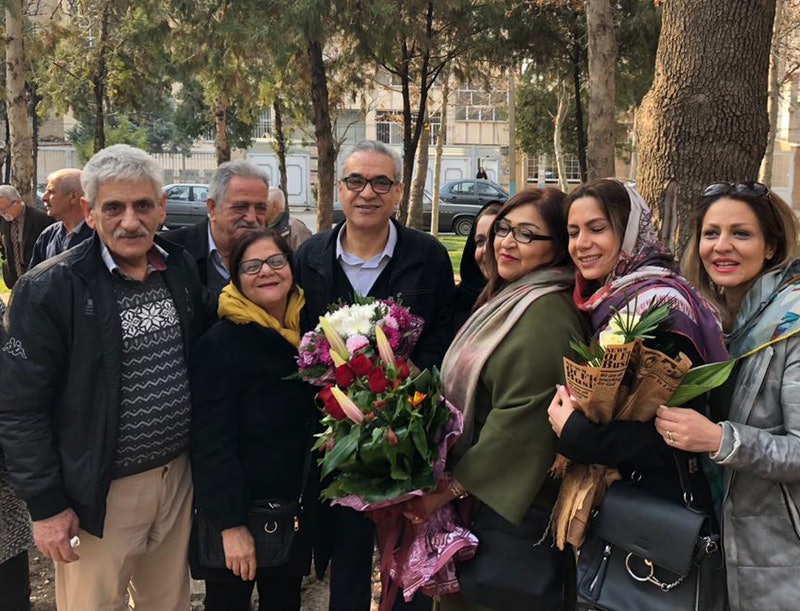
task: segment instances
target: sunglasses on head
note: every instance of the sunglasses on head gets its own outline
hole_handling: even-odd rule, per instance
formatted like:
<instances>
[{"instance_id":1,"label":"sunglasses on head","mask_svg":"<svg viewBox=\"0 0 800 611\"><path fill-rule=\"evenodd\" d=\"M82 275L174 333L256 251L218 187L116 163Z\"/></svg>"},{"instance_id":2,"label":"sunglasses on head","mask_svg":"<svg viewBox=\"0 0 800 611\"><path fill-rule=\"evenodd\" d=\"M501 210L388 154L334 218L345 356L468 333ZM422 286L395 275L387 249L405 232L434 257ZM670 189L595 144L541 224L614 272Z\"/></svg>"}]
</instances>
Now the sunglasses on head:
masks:
<instances>
[{"instance_id":1,"label":"sunglasses on head","mask_svg":"<svg viewBox=\"0 0 800 611\"><path fill-rule=\"evenodd\" d=\"M766 196L769 192L769 188L761 182L745 182L741 183L727 182L716 182L710 184L703 189L702 196L706 197L735 194L744 196L759 197Z\"/></svg>"}]
</instances>

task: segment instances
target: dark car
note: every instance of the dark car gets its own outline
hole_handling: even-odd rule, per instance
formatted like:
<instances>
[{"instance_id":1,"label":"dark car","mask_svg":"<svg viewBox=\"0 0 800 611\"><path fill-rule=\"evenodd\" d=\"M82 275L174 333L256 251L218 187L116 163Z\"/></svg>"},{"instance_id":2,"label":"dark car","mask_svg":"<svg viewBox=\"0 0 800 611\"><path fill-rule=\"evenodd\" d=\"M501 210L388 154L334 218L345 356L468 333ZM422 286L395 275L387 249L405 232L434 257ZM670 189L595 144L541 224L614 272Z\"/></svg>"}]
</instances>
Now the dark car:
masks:
<instances>
[{"instance_id":1,"label":"dark car","mask_svg":"<svg viewBox=\"0 0 800 611\"><path fill-rule=\"evenodd\" d=\"M444 202L471 205L480 207L491 202L504 202L509 196L508 192L497 184L487 180L473 179L461 179L446 182L440 186L440 199Z\"/></svg>"},{"instance_id":2,"label":"dark car","mask_svg":"<svg viewBox=\"0 0 800 611\"><path fill-rule=\"evenodd\" d=\"M164 190L167 196L167 214L165 222L166 227L173 228L196 224L206 218L207 214L206 202L208 195L208 184L181 183L165 185Z\"/></svg>"},{"instance_id":3,"label":"dark car","mask_svg":"<svg viewBox=\"0 0 800 611\"><path fill-rule=\"evenodd\" d=\"M480 206L447 203L440 199L439 210L439 231L443 233L454 233L461 236L466 236L470 233L475 217L480 209ZM430 229L432 201L431 195L426 190L423 197L423 221L425 230ZM333 209L333 222L338 223L344 220L344 215L340 202L335 202Z\"/></svg>"}]
</instances>

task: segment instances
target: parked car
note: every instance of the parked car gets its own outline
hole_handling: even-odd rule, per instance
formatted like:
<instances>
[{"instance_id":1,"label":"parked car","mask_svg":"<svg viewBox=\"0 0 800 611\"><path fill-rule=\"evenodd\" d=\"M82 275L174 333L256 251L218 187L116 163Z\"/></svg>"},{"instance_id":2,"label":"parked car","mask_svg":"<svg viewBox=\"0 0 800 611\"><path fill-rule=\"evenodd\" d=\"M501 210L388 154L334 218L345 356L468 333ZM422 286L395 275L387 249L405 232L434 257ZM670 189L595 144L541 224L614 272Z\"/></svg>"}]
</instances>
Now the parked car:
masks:
<instances>
[{"instance_id":1,"label":"parked car","mask_svg":"<svg viewBox=\"0 0 800 611\"><path fill-rule=\"evenodd\" d=\"M466 236L470 233L474 219L480 209L480 206L465 204L453 204L440 200L439 209L439 231L443 233L454 233L461 236ZM425 229L429 229L431 220L432 196L425 190L423 198L423 220ZM344 220L344 214L339 202L335 202L333 209L333 222L338 223Z\"/></svg>"},{"instance_id":2,"label":"parked car","mask_svg":"<svg viewBox=\"0 0 800 611\"><path fill-rule=\"evenodd\" d=\"M206 218L207 214L206 202L208 194L208 185L202 184L179 183L166 185L163 189L167 196L167 214L165 222L165 226L169 228L176 228L197 223Z\"/></svg>"},{"instance_id":3,"label":"parked car","mask_svg":"<svg viewBox=\"0 0 800 611\"><path fill-rule=\"evenodd\" d=\"M440 186L440 199L444 202L471 205L480 207L490 202L504 202L509 196L508 192L499 185L488 180L472 179L461 179L446 182Z\"/></svg>"}]
</instances>

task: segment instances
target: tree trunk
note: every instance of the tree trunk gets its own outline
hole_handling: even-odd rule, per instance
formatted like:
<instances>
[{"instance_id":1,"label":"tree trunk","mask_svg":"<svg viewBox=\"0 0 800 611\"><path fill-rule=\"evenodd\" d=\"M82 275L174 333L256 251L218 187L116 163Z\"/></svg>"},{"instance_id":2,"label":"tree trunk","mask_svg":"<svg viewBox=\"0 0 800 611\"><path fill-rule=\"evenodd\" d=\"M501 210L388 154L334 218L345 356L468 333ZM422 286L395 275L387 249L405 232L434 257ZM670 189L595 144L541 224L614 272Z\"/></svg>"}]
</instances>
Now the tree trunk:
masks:
<instances>
[{"instance_id":1,"label":"tree trunk","mask_svg":"<svg viewBox=\"0 0 800 611\"><path fill-rule=\"evenodd\" d=\"M330 113L327 77L321 43L316 40L308 39L307 51L311 73L311 93L313 109L313 118L318 156L318 179L319 183L317 207L317 231L328 229L332 226L333 195L335 184L335 162L337 153L333 137Z\"/></svg>"},{"instance_id":2,"label":"tree trunk","mask_svg":"<svg viewBox=\"0 0 800 611\"><path fill-rule=\"evenodd\" d=\"M766 101L771 36L776 0L740 0L725 3L712 0L671 0L663 4L662 25L657 54L654 83L642 102L638 118L639 162L639 190L653 210L657 222L665 229L667 241L679 254L688 237L691 206L705 185L718 180L747 181L757 177L769 130Z\"/></svg>"},{"instance_id":3,"label":"tree trunk","mask_svg":"<svg viewBox=\"0 0 800 611\"><path fill-rule=\"evenodd\" d=\"M615 74L617 58L617 46L613 24L613 15L610 0L586 0L586 11L588 50L589 132L587 155L588 159L588 178L591 180L615 175L615 99L616 95L615 82Z\"/></svg>"},{"instance_id":4,"label":"tree trunk","mask_svg":"<svg viewBox=\"0 0 800 611\"><path fill-rule=\"evenodd\" d=\"M5 13L6 21L6 100L9 129L11 177L11 183L15 186L26 203L32 204L34 198L32 188L34 177L32 131L25 91L25 78L27 73L25 57L23 23L23 11L24 1L15 0L8 5Z\"/></svg>"},{"instance_id":5,"label":"tree trunk","mask_svg":"<svg viewBox=\"0 0 800 611\"><path fill-rule=\"evenodd\" d=\"M558 91L557 95L558 103L556 115L554 119L554 130L553 143L559 181L559 186L562 191L567 192L568 188L568 184L566 172L566 167L562 145L562 140L563 124L566 118L570 99L569 90L569 85L565 80L558 84Z\"/></svg>"},{"instance_id":6,"label":"tree trunk","mask_svg":"<svg viewBox=\"0 0 800 611\"><path fill-rule=\"evenodd\" d=\"M441 166L444 142L446 137L446 133L448 122L448 116L447 111L449 102L450 88L449 82L450 72L450 63L448 62L442 72L442 87L441 120L438 136L436 140L436 149L434 167L431 210L431 221L430 232L434 237L438 237L439 233L439 189L441 181Z\"/></svg>"},{"instance_id":7,"label":"tree trunk","mask_svg":"<svg viewBox=\"0 0 800 611\"><path fill-rule=\"evenodd\" d=\"M278 160L280 188L286 198L287 206L288 211L287 173L286 158L286 140L283 128L282 111L281 112L280 98L277 96L273 102L274 124L273 135L276 147L276 153Z\"/></svg>"},{"instance_id":8,"label":"tree trunk","mask_svg":"<svg viewBox=\"0 0 800 611\"><path fill-rule=\"evenodd\" d=\"M423 194L427 176L429 153L430 132L431 128L430 123L426 118L419 142L419 152L417 158L416 173L412 182L407 221L407 225L416 229L424 230L423 205Z\"/></svg>"},{"instance_id":9,"label":"tree trunk","mask_svg":"<svg viewBox=\"0 0 800 611\"><path fill-rule=\"evenodd\" d=\"M767 106L768 110L769 129L766 146L766 150L761 165L760 178L761 182L769 186L772 182L773 157L777 126L781 80L780 76L782 63L781 52L781 47L783 43L781 32L781 26L783 21L784 5L784 0L777 0L776 4L770 60L769 77L769 85Z\"/></svg>"},{"instance_id":10,"label":"tree trunk","mask_svg":"<svg viewBox=\"0 0 800 611\"><path fill-rule=\"evenodd\" d=\"M218 102L214 111L215 127L215 148L217 163L219 165L231 160L231 148L228 140L227 127L227 105L223 102Z\"/></svg>"},{"instance_id":11,"label":"tree trunk","mask_svg":"<svg viewBox=\"0 0 800 611\"><path fill-rule=\"evenodd\" d=\"M588 173L587 167L586 142L586 133L583 109L583 104L581 92L581 79L580 58L576 50L573 54L573 84L575 100L575 114L577 137L578 156L580 177L581 182L586 182Z\"/></svg>"},{"instance_id":12,"label":"tree trunk","mask_svg":"<svg viewBox=\"0 0 800 611\"><path fill-rule=\"evenodd\" d=\"M92 77L92 89L95 106L95 118L93 152L96 153L106 147L105 130L105 97L107 73L106 52L110 6L110 2L104 5L100 26L99 40L97 44L98 53L96 69Z\"/></svg>"}]
</instances>

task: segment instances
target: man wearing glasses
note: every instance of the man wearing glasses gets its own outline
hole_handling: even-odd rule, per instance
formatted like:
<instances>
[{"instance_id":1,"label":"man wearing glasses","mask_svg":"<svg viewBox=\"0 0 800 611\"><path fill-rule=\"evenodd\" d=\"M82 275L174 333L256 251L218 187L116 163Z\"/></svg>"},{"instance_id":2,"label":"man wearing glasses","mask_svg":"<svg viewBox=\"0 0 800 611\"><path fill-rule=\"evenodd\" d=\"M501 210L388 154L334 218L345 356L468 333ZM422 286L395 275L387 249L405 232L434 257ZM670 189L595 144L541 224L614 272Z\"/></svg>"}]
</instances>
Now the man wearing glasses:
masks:
<instances>
[{"instance_id":1,"label":"man wearing glasses","mask_svg":"<svg viewBox=\"0 0 800 611\"><path fill-rule=\"evenodd\" d=\"M145 152L121 143L98 152L83 169L81 206L95 236L28 272L17 284L10 303L0 351L0 438L13 487L27 504L33 523L34 541L41 552L56 562L56 597L58 609L98 610L123 608L127 591L131 607L175 611L189 609L188 547L192 505L192 483L188 457L190 406L187 354L212 315L193 260L182 248L154 237L166 214L163 173L155 160Z\"/></svg>"},{"instance_id":2,"label":"man wearing glasses","mask_svg":"<svg viewBox=\"0 0 800 611\"><path fill-rule=\"evenodd\" d=\"M355 145L346 159L337 191L346 219L331 230L313 236L301 245L295 256L295 281L305 290L306 302L302 331L312 329L331 304L340 300L351 304L355 295L397 299L426 321L423 332L410 358L419 369L440 365L452 338L455 288L452 267L445 248L432 236L403 226L392 217L403 195L402 162L397 153L380 142L364 141ZM368 611L370 606L371 573L374 536L373 526L363 515L347 508L331 507L327 515L326 535L330 537L331 583L330 611ZM418 606L415 599L414 608L430 608L430 600Z\"/></svg>"},{"instance_id":3,"label":"man wearing glasses","mask_svg":"<svg viewBox=\"0 0 800 611\"><path fill-rule=\"evenodd\" d=\"M9 289L13 288L17 280L27 271L33 252L34 244L43 230L55 221L40 210L25 205L16 189L10 185L0 185L0 253L3 257L2 270L4 282Z\"/></svg>"},{"instance_id":4,"label":"man wearing glasses","mask_svg":"<svg viewBox=\"0 0 800 611\"><path fill-rule=\"evenodd\" d=\"M235 160L221 164L217 169L209 186L207 204L209 218L197 224L164 232L163 237L184 247L195 258L203 283L214 297L218 296L230 280L229 267L230 257L238 241L248 233L266 226L269 203L269 179L265 170L247 160Z\"/></svg>"}]
</instances>

